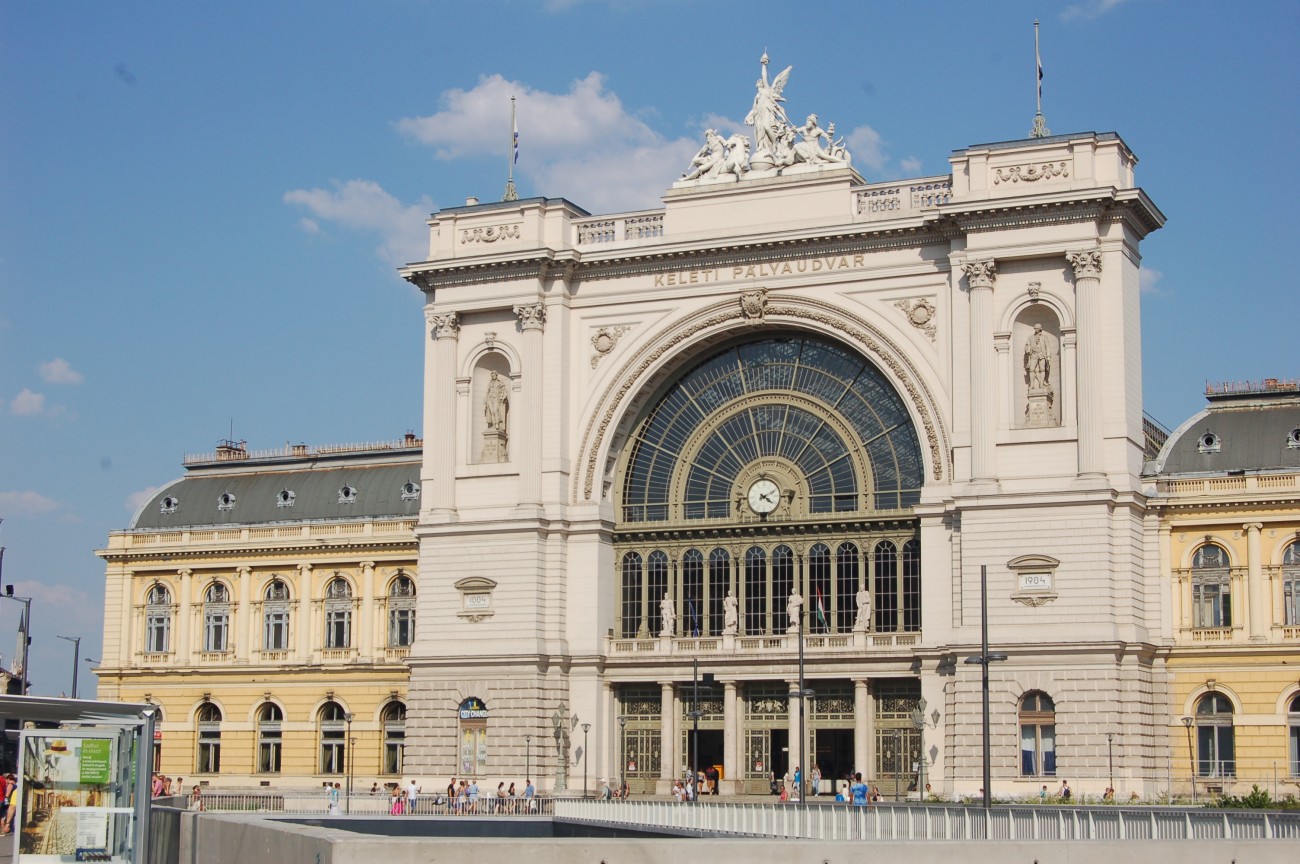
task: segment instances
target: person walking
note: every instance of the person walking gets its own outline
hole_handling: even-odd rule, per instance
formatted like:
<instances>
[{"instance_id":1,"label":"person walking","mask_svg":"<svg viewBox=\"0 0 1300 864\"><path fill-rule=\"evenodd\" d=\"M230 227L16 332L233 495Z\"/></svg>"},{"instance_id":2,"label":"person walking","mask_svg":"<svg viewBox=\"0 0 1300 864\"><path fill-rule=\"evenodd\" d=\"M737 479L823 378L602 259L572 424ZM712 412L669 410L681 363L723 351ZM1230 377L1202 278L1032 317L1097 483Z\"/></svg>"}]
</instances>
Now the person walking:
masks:
<instances>
[{"instance_id":1,"label":"person walking","mask_svg":"<svg viewBox=\"0 0 1300 864\"><path fill-rule=\"evenodd\" d=\"M869 806L869 790L867 785L863 781L861 772L854 773L854 781L849 790L852 803L855 806Z\"/></svg>"},{"instance_id":2,"label":"person walking","mask_svg":"<svg viewBox=\"0 0 1300 864\"><path fill-rule=\"evenodd\" d=\"M526 779L525 789L523 795L525 802L525 807L529 812L533 812L536 808L536 799L535 801L536 791L531 779Z\"/></svg>"},{"instance_id":3,"label":"person walking","mask_svg":"<svg viewBox=\"0 0 1300 864\"><path fill-rule=\"evenodd\" d=\"M325 787L326 791L327 814L332 816L339 815L339 807L341 792L340 784L336 783L332 784L327 783Z\"/></svg>"},{"instance_id":4,"label":"person walking","mask_svg":"<svg viewBox=\"0 0 1300 864\"><path fill-rule=\"evenodd\" d=\"M408 814L415 814L417 802L420 794L420 790L415 781L412 777L406 788L406 792L407 810Z\"/></svg>"}]
</instances>

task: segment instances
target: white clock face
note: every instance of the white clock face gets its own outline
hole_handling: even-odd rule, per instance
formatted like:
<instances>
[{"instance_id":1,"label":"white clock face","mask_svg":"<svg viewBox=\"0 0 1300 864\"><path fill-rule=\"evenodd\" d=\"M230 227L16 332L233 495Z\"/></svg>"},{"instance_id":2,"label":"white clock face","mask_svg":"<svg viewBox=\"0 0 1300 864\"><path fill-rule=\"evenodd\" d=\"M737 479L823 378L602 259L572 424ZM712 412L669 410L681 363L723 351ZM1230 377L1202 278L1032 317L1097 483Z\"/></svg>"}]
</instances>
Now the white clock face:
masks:
<instances>
[{"instance_id":1,"label":"white clock face","mask_svg":"<svg viewBox=\"0 0 1300 864\"><path fill-rule=\"evenodd\" d=\"M780 489L774 481L764 478L760 478L751 485L749 489L747 499L749 507L757 514L767 514L773 512L780 502Z\"/></svg>"}]
</instances>

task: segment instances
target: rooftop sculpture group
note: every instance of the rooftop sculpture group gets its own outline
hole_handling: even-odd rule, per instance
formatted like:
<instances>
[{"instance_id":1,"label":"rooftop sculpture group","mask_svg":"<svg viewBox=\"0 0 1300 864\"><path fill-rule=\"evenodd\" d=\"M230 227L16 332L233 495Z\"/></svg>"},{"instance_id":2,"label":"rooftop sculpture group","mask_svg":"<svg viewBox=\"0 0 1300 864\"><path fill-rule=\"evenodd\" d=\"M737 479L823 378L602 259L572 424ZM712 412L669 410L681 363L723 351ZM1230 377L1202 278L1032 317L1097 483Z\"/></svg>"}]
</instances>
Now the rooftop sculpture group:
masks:
<instances>
[{"instance_id":1,"label":"rooftop sculpture group","mask_svg":"<svg viewBox=\"0 0 1300 864\"><path fill-rule=\"evenodd\" d=\"M851 157L842 138L836 140L834 122L823 129L816 114L809 114L803 126L796 127L789 120L782 104L785 100L782 94L792 69L789 65L769 83L767 73L768 57L765 52L761 59L761 76L757 82L753 106L743 121L753 129L754 153L750 154L751 138L738 133L724 139L714 128L706 131L704 145L692 160L690 168L682 176L682 181L712 180L726 177L739 179L749 172L768 172L800 165L815 167L851 164Z\"/></svg>"}]
</instances>

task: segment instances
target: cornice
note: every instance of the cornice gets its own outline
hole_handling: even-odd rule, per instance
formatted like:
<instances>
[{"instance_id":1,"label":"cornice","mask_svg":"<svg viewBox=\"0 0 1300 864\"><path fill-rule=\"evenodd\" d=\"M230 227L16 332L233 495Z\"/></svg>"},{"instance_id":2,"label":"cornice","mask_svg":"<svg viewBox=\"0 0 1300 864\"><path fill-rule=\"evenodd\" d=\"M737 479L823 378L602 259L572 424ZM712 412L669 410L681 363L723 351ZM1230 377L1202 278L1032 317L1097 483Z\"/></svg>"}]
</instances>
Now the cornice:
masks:
<instances>
[{"instance_id":1,"label":"cornice","mask_svg":"<svg viewBox=\"0 0 1300 864\"><path fill-rule=\"evenodd\" d=\"M181 562L193 560L209 560L219 558L274 558L287 557L321 559L352 558L365 551L418 549L418 539L413 534L409 538L352 542L340 546L322 545L317 541L286 546L271 546L242 543L235 547L189 549L182 547L151 549L147 551L133 550L99 550L96 554L107 562L119 564L134 562Z\"/></svg>"}]
</instances>

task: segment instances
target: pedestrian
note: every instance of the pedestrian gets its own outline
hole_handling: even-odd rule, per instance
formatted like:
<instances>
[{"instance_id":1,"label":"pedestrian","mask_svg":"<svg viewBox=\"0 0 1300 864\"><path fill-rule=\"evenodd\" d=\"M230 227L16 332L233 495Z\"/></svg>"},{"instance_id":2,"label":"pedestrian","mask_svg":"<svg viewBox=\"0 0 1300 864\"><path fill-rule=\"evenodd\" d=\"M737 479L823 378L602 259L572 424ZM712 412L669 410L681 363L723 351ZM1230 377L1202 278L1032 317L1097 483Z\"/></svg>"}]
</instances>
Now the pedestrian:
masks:
<instances>
[{"instance_id":1,"label":"pedestrian","mask_svg":"<svg viewBox=\"0 0 1300 864\"><path fill-rule=\"evenodd\" d=\"M391 789L389 814L394 816L402 814L401 797L401 791L398 786L394 785Z\"/></svg>"},{"instance_id":2,"label":"pedestrian","mask_svg":"<svg viewBox=\"0 0 1300 864\"><path fill-rule=\"evenodd\" d=\"M859 772L854 775L854 782L850 787L850 793L852 804L856 806L869 806L868 795L869 789L867 785L863 782L861 773Z\"/></svg>"},{"instance_id":3,"label":"pedestrian","mask_svg":"<svg viewBox=\"0 0 1300 864\"><path fill-rule=\"evenodd\" d=\"M1040 802L1045 802L1048 796L1048 787L1044 784L1041 788L1039 795Z\"/></svg>"},{"instance_id":4,"label":"pedestrian","mask_svg":"<svg viewBox=\"0 0 1300 864\"><path fill-rule=\"evenodd\" d=\"M369 793L373 796L379 795L380 791L377 782L372 784L372 788Z\"/></svg>"},{"instance_id":5,"label":"pedestrian","mask_svg":"<svg viewBox=\"0 0 1300 864\"><path fill-rule=\"evenodd\" d=\"M508 795L505 788L505 782L501 780L496 791L495 812L500 813L504 811Z\"/></svg>"},{"instance_id":6,"label":"pedestrian","mask_svg":"<svg viewBox=\"0 0 1300 864\"><path fill-rule=\"evenodd\" d=\"M448 785L446 792L446 805L449 810L453 807L456 798L457 788L456 778L452 777Z\"/></svg>"},{"instance_id":7,"label":"pedestrian","mask_svg":"<svg viewBox=\"0 0 1300 864\"><path fill-rule=\"evenodd\" d=\"M1061 788L1058 797L1067 802L1071 800L1072 794L1067 780L1063 780Z\"/></svg>"},{"instance_id":8,"label":"pedestrian","mask_svg":"<svg viewBox=\"0 0 1300 864\"><path fill-rule=\"evenodd\" d=\"M339 806L341 791L338 783L333 784L325 783L326 795L327 815L339 815Z\"/></svg>"},{"instance_id":9,"label":"pedestrian","mask_svg":"<svg viewBox=\"0 0 1300 864\"><path fill-rule=\"evenodd\" d=\"M477 803L479 798L480 792L476 779L472 779L468 788L467 793L470 812L477 812Z\"/></svg>"},{"instance_id":10,"label":"pedestrian","mask_svg":"<svg viewBox=\"0 0 1300 864\"><path fill-rule=\"evenodd\" d=\"M820 770L819 765L815 763L810 773L811 793L814 796L819 795L820 785L822 778L822 774Z\"/></svg>"},{"instance_id":11,"label":"pedestrian","mask_svg":"<svg viewBox=\"0 0 1300 864\"><path fill-rule=\"evenodd\" d=\"M406 804L408 814L414 814L419 796L420 791L413 777L409 782L406 788Z\"/></svg>"},{"instance_id":12,"label":"pedestrian","mask_svg":"<svg viewBox=\"0 0 1300 864\"><path fill-rule=\"evenodd\" d=\"M201 785L195 784L192 789L188 809L192 811L202 811L205 809L202 798Z\"/></svg>"},{"instance_id":13,"label":"pedestrian","mask_svg":"<svg viewBox=\"0 0 1300 864\"><path fill-rule=\"evenodd\" d=\"M15 774L10 773L8 779L6 800L7 806L3 821L0 825L0 834L8 835L13 833L13 824L17 808L17 801L18 791Z\"/></svg>"},{"instance_id":14,"label":"pedestrian","mask_svg":"<svg viewBox=\"0 0 1300 864\"><path fill-rule=\"evenodd\" d=\"M533 812L536 808L536 799L535 801L536 791L531 779L527 779L523 796L526 802L525 806L529 812Z\"/></svg>"}]
</instances>

